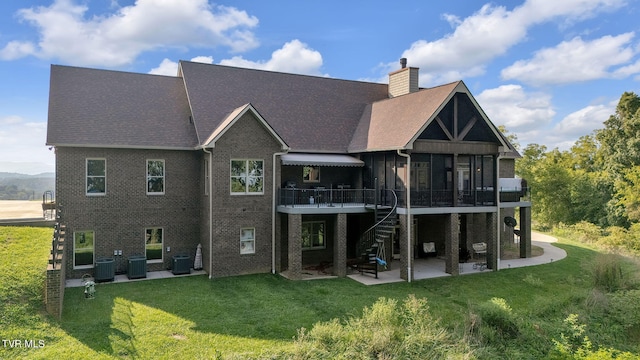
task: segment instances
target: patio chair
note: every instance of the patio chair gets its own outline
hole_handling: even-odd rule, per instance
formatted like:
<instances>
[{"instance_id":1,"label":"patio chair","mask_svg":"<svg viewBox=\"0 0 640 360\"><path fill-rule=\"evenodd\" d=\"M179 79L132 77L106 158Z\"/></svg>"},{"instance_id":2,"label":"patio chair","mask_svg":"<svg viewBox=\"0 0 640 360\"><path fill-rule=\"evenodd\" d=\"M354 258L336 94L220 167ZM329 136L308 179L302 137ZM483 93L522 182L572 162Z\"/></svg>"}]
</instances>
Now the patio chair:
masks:
<instances>
[{"instance_id":1,"label":"patio chair","mask_svg":"<svg viewBox=\"0 0 640 360\"><path fill-rule=\"evenodd\" d=\"M435 242L424 242L423 245L422 250L424 254L424 256L435 256L437 255L436 251Z\"/></svg>"},{"instance_id":2,"label":"patio chair","mask_svg":"<svg viewBox=\"0 0 640 360\"><path fill-rule=\"evenodd\" d=\"M478 269L482 271L487 268L486 256L487 252L487 245L484 241L479 243L474 243L472 244L474 255L474 259L477 261L473 265L473 269Z\"/></svg>"}]
</instances>

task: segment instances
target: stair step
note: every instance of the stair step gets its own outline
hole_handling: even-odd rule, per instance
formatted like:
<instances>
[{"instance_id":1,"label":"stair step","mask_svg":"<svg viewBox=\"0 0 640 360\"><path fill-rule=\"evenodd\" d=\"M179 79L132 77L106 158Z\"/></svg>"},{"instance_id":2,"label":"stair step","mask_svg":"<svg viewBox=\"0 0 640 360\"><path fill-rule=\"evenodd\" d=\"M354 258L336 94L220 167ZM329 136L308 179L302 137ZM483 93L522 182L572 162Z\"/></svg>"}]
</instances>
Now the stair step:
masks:
<instances>
[{"instance_id":1,"label":"stair step","mask_svg":"<svg viewBox=\"0 0 640 360\"><path fill-rule=\"evenodd\" d=\"M380 228L376 229L376 231L377 233L392 234L394 233L394 231L393 229L389 229Z\"/></svg>"}]
</instances>

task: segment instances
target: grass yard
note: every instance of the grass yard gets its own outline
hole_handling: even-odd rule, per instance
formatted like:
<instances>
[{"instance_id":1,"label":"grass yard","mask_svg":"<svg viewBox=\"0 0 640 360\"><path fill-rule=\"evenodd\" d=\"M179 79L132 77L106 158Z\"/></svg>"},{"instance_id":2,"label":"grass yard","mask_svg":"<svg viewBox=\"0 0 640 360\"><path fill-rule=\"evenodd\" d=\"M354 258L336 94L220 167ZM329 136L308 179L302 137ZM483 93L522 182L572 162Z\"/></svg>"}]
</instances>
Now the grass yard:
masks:
<instances>
[{"instance_id":1,"label":"grass yard","mask_svg":"<svg viewBox=\"0 0 640 360\"><path fill-rule=\"evenodd\" d=\"M472 350L468 358L493 359L502 358L525 359L546 358L557 340L572 330L564 321L570 314L577 314L580 322L586 325L584 333L594 345L640 354L640 325L626 324L609 317L601 296L609 296L594 289L590 268L599 252L575 243L561 242L557 245L568 251L567 259L546 265L470 275L367 287L348 279L290 281L276 275L264 274L210 280L205 276L198 276L116 284L97 284L95 300L85 300L82 288L67 288L62 321L57 321L42 313L42 289L51 235L50 229L0 227L0 294L1 306L0 333L3 340L33 340L35 344L42 340L44 347L35 348L0 346L0 358L112 359L147 358L177 359L248 358L289 358L296 349L295 339L300 328L312 329L315 324L336 318L344 320L361 316L365 307L370 307L381 297L403 301L411 295L427 299L431 316L437 318L446 333L458 342L466 342ZM489 308L495 298L503 299L510 309L508 316L516 327L515 333L503 333L500 325L491 325ZM624 262L624 274L630 277L640 269L636 263ZM485 321L481 326L477 321L480 317Z\"/></svg>"}]
</instances>

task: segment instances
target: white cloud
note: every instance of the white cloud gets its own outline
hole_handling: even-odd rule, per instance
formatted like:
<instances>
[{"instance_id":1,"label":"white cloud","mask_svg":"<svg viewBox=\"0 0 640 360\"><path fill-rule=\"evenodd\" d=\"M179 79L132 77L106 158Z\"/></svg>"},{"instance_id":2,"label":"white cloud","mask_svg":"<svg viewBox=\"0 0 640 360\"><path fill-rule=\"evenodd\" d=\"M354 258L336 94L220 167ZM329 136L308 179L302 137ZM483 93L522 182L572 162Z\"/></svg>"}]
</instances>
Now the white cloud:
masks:
<instances>
[{"instance_id":1,"label":"white cloud","mask_svg":"<svg viewBox=\"0 0 640 360\"><path fill-rule=\"evenodd\" d=\"M20 10L17 14L19 18L38 28L40 35L38 43L12 41L0 50L0 58L9 60L31 55L47 59L59 59L68 64L119 66L133 62L140 53L156 49L196 47L209 49L221 46L227 47L236 53L257 47L258 43L250 29L254 28L258 23L258 19L236 8L224 6L210 6L207 0L184 1L180 0L137 0L134 5L119 8L116 12L108 15L89 17L85 15L88 9L87 5L79 5L73 0L57 0L50 6L39 6Z\"/></svg>"},{"instance_id":2,"label":"white cloud","mask_svg":"<svg viewBox=\"0 0 640 360\"><path fill-rule=\"evenodd\" d=\"M604 123L609 117L611 115L615 113L616 105L615 103L606 104L589 105L568 115L555 126L552 132L554 134L563 137L571 137L574 139L584 135L590 134L593 130L604 127Z\"/></svg>"},{"instance_id":3,"label":"white cloud","mask_svg":"<svg viewBox=\"0 0 640 360\"><path fill-rule=\"evenodd\" d=\"M322 56L319 52L308 47L308 45L296 39L284 44L282 48L275 50L272 54L270 59L255 61L245 59L240 56L236 56L229 59L224 59L219 63L222 65L291 73L311 75L321 75L321 69L323 62ZM152 69L149 73L159 75L177 76L178 63L166 58L165 58L158 67ZM214 58L210 56L198 56L191 59L191 61L212 64Z\"/></svg>"},{"instance_id":4,"label":"white cloud","mask_svg":"<svg viewBox=\"0 0 640 360\"><path fill-rule=\"evenodd\" d=\"M603 122L607 120L611 114L615 113L617 101L589 105L566 116L556 124L552 124L552 119L556 113L552 108L548 97L544 94L528 94L519 85L509 85L498 88L487 90L477 97L482 104L485 111L492 121L498 125L505 125L507 129L518 136L518 141L522 147L532 143L543 144L550 149L557 148L564 150L569 150L581 136L591 134L594 130L604 127ZM509 103L509 97L514 97L514 104ZM520 102L527 98L532 100Z\"/></svg>"},{"instance_id":5,"label":"white cloud","mask_svg":"<svg viewBox=\"0 0 640 360\"><path fill-rule=\"evenodd\" d=\"M46 122L30 122L19 116L13 115L0 117L0 146L0 158L5 162L35 162L47 164L48 168L36 172L51 171L55 162L53 151L49 151L45 144L46 142ZM0 170L1 171L10 171L8 170Z\"/></svg>"},{"instance_id":6,"label":"white cloud","mask_svg":"<svg viewBox=\"0 0 640 360\"><path fill-rule=\"evenodd\" d=\"M245 59L239 55L229 59L222 60L219 64L225 65L266 70L311 75L321 75L321 69L323 62L322 55L318 52L299 40L295 39L284 44L283 47L273 52L270 59L265 61L253 61Z\"/></svg>"},{"instance_id":7,"label":"white cloud","mask_svg":"<svg viewBox=\"0 0 640 360\"><path fill-rule=\"evenodd\" d=\"M479 11L468 17L461 20L456 15L444 14L443 19L456 29L442 38L434 41L417 40L401 56L408 58L410 66L420 67L422 72L421 85L426 86L484 74L486 64L493 59L506 53L508 49L526 39L529 28L537 24L560 19L566 22L576 21L591 17L602 11L610 11L623 5L623 0L530 0L510 11L504 6L484 5ZM397 69L397 62L387 64L387 70Z\"/></svg>"},{"instance_id":8,"label":"white cloud","mask_svg":"<svg viewBox=\"0 0 640 360\"><path fill-rule=\"evenodd\" d=\"M606 36L590 41L585 41L578 37L561 43L553 48L548 48L537 51L532 59L518 61L503 70L501 74L504 79L509 80L516 79L523 82L538 86L552 84L564 84L617 76L622 76L637 73L640 67L638 62L632 66L626 66L611 72L612 67L623 65L632 60L636 53L630 45L635 33L627 33L616 36Z\"/></svg>"},{"instance_id":9,"label":"white cloud","mask_svg":"<svg viewBox=\"0 0 640 360\"><path fill-rule=\"evenodd\" d=\"M212 64L213 62L213 57L209 56L198 56L193 58L192 57L191 61L196 62L208 64Z\"/></svg>"},{"instance_id":10,"label":"white cloud","mask_svg":"<svg viewBox=\"0 0 640 360\"><path fill-rule=\"evenodd\" d=\"M492 89L488 89L479 94L476 98L491 121L497 125L504 125L508 131L518 134L519 139L522 139L521 133L543 128L551 122L556 113L551 103L551 97L543 93L528 93L519 85L505 85Z\"/></svg>"},{"instance_id":11,"label":"white cloud","mask_svg":"<svg viewBox=\"0 0 640 360\"><path fill-rule=\"evenodd\" d=\"M150 70L149 74L159 75L172 76L176 76L178 68L178 63L167 58L165 58L158 66Z\"/></svg>"},{"instance_id":12,"label":"white cloud","mask_svg":"<svg viewBox=\"0 0 640 360\"><path fill-rule=\"evenodd\" d=\"M615 112L616 102L606 104L589 105L566 116L559 122L550 129L544 131L544 135L540 134L533 137L525 137L533 143L543 143L550 149L557 148L561 150L569 150L580 137L591 134L594 130L603 128L606 120Z\"/></svg>"},{"instance_id":13,"label":"white cloud","mask_svg":"<svg viewBox=\"0 0 640 360\"><path fill-rule=\"evenodd\" d=\"M625 78L632 75L637 74L635 75L640 74L640 60L639 60L635 62L635 63L621 67L617 69L613 72L613 77L616 78Z\"/></svg>"},{"instance_id":14,"label":"white cloud","mask_svg":"<svg viewBox=\"0 0 640 360\"><path fill-rule=\"evenodd\" d=\"M0 60L14 60L19 59L26 56L35 54L35 47L32 43L16 41L10 41L4 48L0 49Z\"/></svg>"},{"instance_id":15,"label":"white cloud","mask_svg":"<svg viewBox=\"0 0 640 360\"><path fill-rule=\"evenodd\" d=\"M178 70L178 63L171 60L165 57L158 67L154 68L149 71L149 74L161 75L172 76L177 76ZM191 59L191 61L209 64L213 64L213 57L209 56L198 56Z\"/></svg>"}]
</instances>

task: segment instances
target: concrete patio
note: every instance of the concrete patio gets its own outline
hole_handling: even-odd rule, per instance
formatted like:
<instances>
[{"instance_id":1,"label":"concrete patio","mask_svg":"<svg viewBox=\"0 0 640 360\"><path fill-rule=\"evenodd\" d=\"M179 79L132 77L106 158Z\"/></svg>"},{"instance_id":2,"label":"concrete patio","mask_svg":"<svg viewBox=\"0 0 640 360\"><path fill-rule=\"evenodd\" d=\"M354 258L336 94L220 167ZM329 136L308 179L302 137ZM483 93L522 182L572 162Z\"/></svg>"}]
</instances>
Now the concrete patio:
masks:
<instances>
[{"instance_id":1,"label":"concrete patio","mask_svg":"<svg viewBox=\"0 0 640 360\"><path fill-rule=\"evenodd\" d=\"M552 243L558 241L554 237L534 232L532 232L532 245L540 247L544 250L542 255L529 258L522 258L499 261L499 270L505 270L520 267L540 265L560 260L566 257L566 252L562 249L553 246ZM418 259L414 261L414 280L419 280L442 277L452 276L445 272L445 263L444 259L434 258ZM377 280L373 275L356 273L348 275L348 277L365 285L374 285L398 282L403 282L404 280L400 278L400 269L392 267L389 271L378 272ZM493 271L490 269L484 269L479 266L474 266L476 262L472 261L460 264L460 275L467 275ZM392 264L398 264L397 261Z\"/></svg>"},{"instance_id":2,"label":"concrete patio","mask_svg":"<svg viewBox=\"0 0 640 360\"><path fill-rule=\"evenodd\" d=\"M203 270L194 271L192 268L189 274L174 275L171 271L157 271L147 272L145 278L129 279L126 274L120 275L115 275L114 281L104 282L98 283L99 285L106 284L120 283L151 280L170 278L192 276L202 275L206 275L206 272ZM68 279L65 283L65 287L84 287L84 279ZM93 277L86 279L93 281Z\"/></svg>"}]
</instances>

